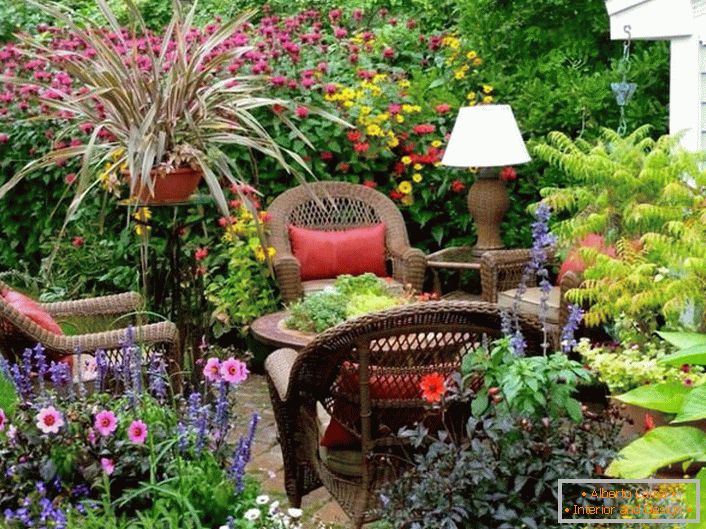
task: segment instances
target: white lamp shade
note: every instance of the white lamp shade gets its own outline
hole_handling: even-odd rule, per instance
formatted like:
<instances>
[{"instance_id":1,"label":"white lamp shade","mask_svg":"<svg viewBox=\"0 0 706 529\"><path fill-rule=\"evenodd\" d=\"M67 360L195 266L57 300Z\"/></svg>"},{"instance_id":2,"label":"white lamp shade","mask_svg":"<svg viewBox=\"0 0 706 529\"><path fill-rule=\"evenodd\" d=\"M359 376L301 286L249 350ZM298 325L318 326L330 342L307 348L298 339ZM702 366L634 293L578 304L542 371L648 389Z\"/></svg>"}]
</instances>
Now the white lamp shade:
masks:
<instances>
[{"instance_id":1,"label":"white lamp shade","mask_svg":"<svg viewBox=\"0 0 706 529\"><path fill-rule=\"evenodd\" d=\"M507 105L481 105L472 107L464 107L460 109L452 132L442 160L443 165L455 167L498 167L522 164L531 160L517 124L511 107Z\"/></svg>"}]
</instances>

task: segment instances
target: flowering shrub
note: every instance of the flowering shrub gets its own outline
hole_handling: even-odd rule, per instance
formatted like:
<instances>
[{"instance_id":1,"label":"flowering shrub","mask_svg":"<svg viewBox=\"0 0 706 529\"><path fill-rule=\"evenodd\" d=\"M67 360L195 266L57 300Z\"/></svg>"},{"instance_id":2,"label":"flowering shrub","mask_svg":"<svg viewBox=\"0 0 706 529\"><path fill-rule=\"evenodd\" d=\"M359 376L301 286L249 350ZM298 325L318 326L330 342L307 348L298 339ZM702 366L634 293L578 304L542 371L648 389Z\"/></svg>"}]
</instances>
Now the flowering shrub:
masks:
<instances>
[{"instance_id":1,"label":"flowering shrub","mask_svg":"<svg viewBox=\"0 0 706 529\"><path fill-rule=\"evenodd\" d=\"M95 381L72 384L67 364L47 363L42 345L26 351L18 365L2 364L2 375L12 379L18 402L12 407L0 412L0 514L3 527L16 528L42 525L48 528L79 527L93 519L125 521L136 510L159 525L176 512L191 525L217 527L233 519L231 527L253 527L243 515L250 509L260 509L256 501L257 485L244 475L259 416L252 415L248 432L240 438L234 450L226 442L231 433L230 397L248 376L247 366L238 359L210 359L204 369L205 380L198 390L183 398L172 394L163 362L159 358L145 359L139 346L129 342L121 349L122 361L111 366L102 352L97 353ZM115 396L106 389L116 386L125 391Z\"/></svg>"}]
</instances>

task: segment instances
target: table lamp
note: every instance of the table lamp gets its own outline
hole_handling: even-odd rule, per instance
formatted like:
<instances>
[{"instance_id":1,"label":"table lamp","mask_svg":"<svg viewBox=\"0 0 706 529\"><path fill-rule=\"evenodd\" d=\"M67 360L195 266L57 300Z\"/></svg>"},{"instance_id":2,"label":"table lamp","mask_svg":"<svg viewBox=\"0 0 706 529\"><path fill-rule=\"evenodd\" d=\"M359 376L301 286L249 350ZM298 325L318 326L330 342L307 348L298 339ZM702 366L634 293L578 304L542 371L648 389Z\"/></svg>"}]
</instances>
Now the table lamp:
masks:
<instances>
[{"instance_id":1,"label":"table lamp","mask_svg":"<svg viewBox=\"0 0 706 529\"><path fill-rule=\"evenodd\" d=\"M473 249L473 254L479 256L485 252L504 248L499 227L509 207L509 196L504 183L499 177L499 172L497 168L525 163L531 160L510 106L506 105L480 105L460 109L441 163L446 166L457 167L478 167L479 171L476 179L468 192L468 208L477 228L477 242Z\"/></svg>"}]
</instances>

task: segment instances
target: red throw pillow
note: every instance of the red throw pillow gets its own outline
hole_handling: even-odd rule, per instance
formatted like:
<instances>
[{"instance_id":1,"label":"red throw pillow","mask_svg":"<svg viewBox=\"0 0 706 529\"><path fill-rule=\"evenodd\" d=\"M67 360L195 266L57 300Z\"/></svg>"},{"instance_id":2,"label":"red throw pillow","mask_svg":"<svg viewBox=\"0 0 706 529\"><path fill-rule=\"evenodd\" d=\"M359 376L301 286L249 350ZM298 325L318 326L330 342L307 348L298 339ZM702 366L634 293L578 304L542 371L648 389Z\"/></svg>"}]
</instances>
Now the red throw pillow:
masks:
<instances>
[{"instance_id":1,"label":"red throw pillow","mask_svg":"<svg viewBox=\"0 0 706 529\"><path fill-rule=\"evenodd\" d=\"M573 248L569 253L566 260L562 264L557 279L558 286L567 272L573 272L580 275L584 272L587 266L580 254L580 248L593 248L606 255L615 258L617 254L614 246L606 246L604 237L598 234L589 234L579 243L577 247Z\"/></svg>"},{"instance_id":2,"label":"red throw pillow","mask_svg":"<svg viewBox=\"0 0 706 529\"><path fill-rule=\"evenodd\" d=\"M36 302L30 298L13 290L7 290L3 296L6 302L16 310L24 315L44 329L52 333L60 335L64 334L61 328L47 311L46 311Z\"/></svg>"},{"instance_id":3,"label":"red throw pillow","mask_svg":"<svg viewBox=\"0 0 706 529\"><path fill-rule=\"evenodd\" d=\"M345 274L358 275L365 273L372 273L381 277L386 276L385 255L385 224L377 224L371 227L357 228L340 231L323 231L289 226L289 235L293 254L300 262L302 280L329 279Z\"/></svg>"}]
</instances>

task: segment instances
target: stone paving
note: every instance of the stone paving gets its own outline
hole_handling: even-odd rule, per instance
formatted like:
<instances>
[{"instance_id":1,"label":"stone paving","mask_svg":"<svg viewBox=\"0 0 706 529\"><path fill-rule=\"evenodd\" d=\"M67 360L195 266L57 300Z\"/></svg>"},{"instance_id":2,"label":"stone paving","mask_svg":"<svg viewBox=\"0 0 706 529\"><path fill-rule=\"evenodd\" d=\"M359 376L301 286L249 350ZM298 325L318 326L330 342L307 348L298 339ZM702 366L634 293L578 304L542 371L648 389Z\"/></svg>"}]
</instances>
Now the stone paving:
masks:
<instances>
[{"instance_id":1,"label":"stone paving","mask_svg":"<svg viewBox=\"0 0 706 529\"><path fill-rule=\"evenodd\" d=\"M277 438L276 426L265 377L260 374L251 374L247 381L240 386L238 390L235 410L239 431L244 432L252 414L256 412L261 416L252 450L252 458L248 471L261 481L264 492L286 503L286 495L284 491L283 470L283 461ZM322 522L332 527L339 528L348 527L349 520L338 504L323 487L306 496L303 501L304 523L307 529L316 527L318 522Z\"/></svg>"}]
</instances>

